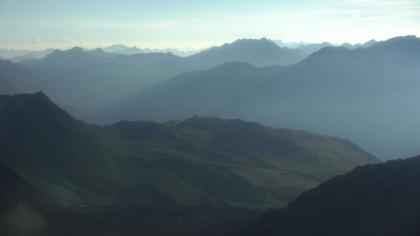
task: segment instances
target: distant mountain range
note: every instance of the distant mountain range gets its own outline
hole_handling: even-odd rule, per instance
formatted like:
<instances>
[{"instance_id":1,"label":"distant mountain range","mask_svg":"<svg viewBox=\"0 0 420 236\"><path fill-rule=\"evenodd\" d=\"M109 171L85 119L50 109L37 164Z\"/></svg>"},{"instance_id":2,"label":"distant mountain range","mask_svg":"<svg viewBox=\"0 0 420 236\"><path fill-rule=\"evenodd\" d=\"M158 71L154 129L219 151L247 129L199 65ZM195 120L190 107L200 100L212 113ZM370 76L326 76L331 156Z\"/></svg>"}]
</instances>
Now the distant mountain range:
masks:
<instances>
[{"instance_id":1,"label":"distant mountain range","mask_svg":"<svg viewBox=\"0 0 420 236\"><path fill-rule=\"evenodd\" d=\"M122 44L115 44L110 46L102 48L103 51L110 53L121 54L126 55L130 55L142 53L145 53L145 50L138 48L135 46L129 47Z\"/></svg>"},{"instance_id":2,"label":"distant mountain range","mask_svg":"<svg viewBox=\"0 0 420 236\"><path fill-rule=\"evenodd\" d=\"M170 49L172 48L164 49L141 48L134 46L129 46L122 44L114 44L102 48L105 52L126 55L130 55L146 53L171 53L178 56L190 56L198 53L207 49L196 50L192 50ZM10 60L14 62L19 62L24 60L33 59L41 59L53 52L53 51L57 49L49 48L51 49L37 50L31 50L9 49L0 49L0 58ZM273 40L279 47L294 49L298 48L299 49L308 55L326 46L334 46L333 44L327 42L321 43L311 43L299 42L285 43L281 40ZM376 42L375 40L371 40L367 42L362 44L358 43L358 44L343 43L341 46L349 47L350 48L354 48L370 46ZM341 45L334 45L339 46Z\"/></svg>"},{"instance_id":3,"label":"distant mountain range","mask_svg":"<svg viewBox=\"0 0 420 236\"><path fill-rule=\"evenodd\" d=\"M8 86L13 88L16 93L29 92L34 92L38 90L44 80L44 75L41 73L28 68L19 64L13 63L7 60L0 60L0 77L5 83L9 84Z\"/></svg>"},{"instance_id":4,"label":"distant mountain range","mask_svg":"<svg viewBox=\"0 0 420 236\"><path fill-rule=\"evenodd\" d=\"M189 57L192 61L199 62L205 65L211 64L215 65L218 62L238 62L236 61L246 62L258 66L283 65L287 65L295 63L306 57L304 53L296 49L282 48L276 45L273 41L263 38L259 40L246 39L238 40L232 43L225 44L219 47L214 47Z\"/></svg>"},{"instance_id":5,"label":"distant mountain range","mask_svg":"<svg viewBox=\"0 0 420 236\"><path fill-rule=\"evenodd\" d=\"M105 52L127 55L131 55L143 53L171 53L178 56L189 56L197 53L199 51L191 50L167 49L157 49L143 48L139 48L135 46L130 47L122 44L115 44L110 46L102 48Z\"/></svg>"},{"instance_id":6,"label":"distant mountain range","mask_svg":"<svg viewBox=\"0 0 420 236\"><path fill-rule=\"evenodd\" d=\"M399 37L382 42L371 41L360 45L345 45L341 47L326 47L307 57L303 50L277 47L271 40L241 40L186 57L181 57L168 53L152 53L125 55L104 52L100 49L88 51L79 48L63 51L56 51L41 60L25 60L18 64L0 60L0 76L17 92L30 92L42 90L67 111L79 118L93 122L115 122L121 120L152 119L156 121L165 121L199 115L246 119L272 126L306 130L350 139L382 158L409 156L419 152L418 144L420 130L402 124L414 124L418 117L416 105L410 101L417 100L418 40L415 36ZM409 136L408 141L398 141ZM327 45L311 45L315 48ZM303 57L297 62L299 56Z\"/></svg>"},{"instance_id":7,"label":"distant mountain range","mask_svg":"<svg viewBox=\"0 0 420 236\"><path fill-rule=\"evenodd\" d=\"M305 57L302 53L293 49L286 49L280 48L269 40L263 39L261 40L239 40L235 42L207 50L192 56L184 57L176 56L170 53L145 53L130 55L124 55L106 52L101 49L87 51L81 48L75 48L65 51L57 50L40 60L25 60L20 62L27 70L31 70L33 75L42 75L44 81L30 90L43 90L62 106L67 108L79 117L86 118L88 114L98 111L142 90L184 72L207 69L229 62L238 61L244 61L261 66L276 64L289 64ZM4 75L0 70L0 77L8 78L9 75ZM115 46L114 49L119 48L124 46Z\"/></svg>"},{"instance_id":8,"label":"distant mountain range","mask_svg":"<svg viewBox=\"0 0 420 236\"><path fill-rule=\"evenodd\" d=\"M0 96L0 163L5 164L64 206L76 206L80 204L132 204L145 207L206 206L244 206L254 208L263 208L283 206L301 192L310 189L326 179L346 172L358 165L377 162L376 158L362 150L350 141L299 131L276 129L245 121L195 117L184 120L163 123L143 122L120 122L116 124L102 127L91 125L75 120L41 93L30 95Z\"/></svg>"},{"instance_id":9,"label":"distant mountain range","mask_svg":"<svg viewBox=\"0 0 420 236\"><path fill-rule=\"evenodd\" d=\"M364 43L359 43L355 44L345 43L339 45L337 44L333 44L328 42L316 43L310 43L298 42L286 43L281 40L275 40L274 42L281 47L293 48L298 49L305 53L309 55L326 47L339 47L339 46L351 49L362 48L367 48L377 43L377 41L372 39Z\"/></svg>"},{"instance_id":10,"label":"distant mountain range","mask_svg":"<svg viewBox=\"0 0 420 236\"><path fill-rule=\"evenodd\" d=\"M162 121L184 118L193 115L215 116L247 119L274 126L300 129L349 138L382 158L387 158L419 152L420 129L415 128L420 117L419 106L412 102L420 99L420 80L418 79L420 58L420 40L414 36L393 38L366 48L349 49L342 47L327 47L313 54L303 61L290 66L277 66L258 68L246 63L230 63L209 70L182 74L161 83L118 103L98 113L95 120L104 122L124 120L148 119Z\"/></svg>"},{"instance_id":11,"label":"distant mountain range","mask_svg":"<svg viewBox=\"0 0 420 236\"><path fill-rule=\"evenodd\" d=\"M239 235L246 236L272 236L276 235L295 236L325 236L346 235L350 236L363 235L377 235L392 236L396 235L415 236L420 234L420 225L418 221L420 214L420 192L418 186L420 179L420 156L411 159L392 161L381 164L358 167L346 175L337 177L323 183L318 187L302 194L298 198L291 202L287 208L279 210L273 210L266 214L245 233Z\"/></svg>"},{"instance_id":12,"label":"distant mountain range","mask_svg":"<svg viewBox=\"0 0 420 236\"><path fill-rule=\"evenodd\" d=\"M41 59L43 58L54 51L54 49L48 49L36 51L32 50L28 50L8 49L0 49L0 59L5 59L10 60L14 62L18 62L29 59Z\"/></svg>"},{"instance_id":13,"label":"distant mountain range","mask_svg":"<svg viewBox=\"0 0 420 236\"><path fill-rule=\"evenodd\" d=\"M77 48L16 56L12 61L0 59L0 235L14 236L75 235L234 236L274 236L393 235L416 236L420 234L420 191L417 187L420 180L420 156L382 163L374 156L363 150L365 148L383 159L399 157L419 152L420 128L417 124L420 119L420 39L415 36L404 36L380 42L370 41L363 44L334 46L328 43L283 45L266 39L254 40L240 40L187 56L179 56L169 52L151 52L145 49L115 45L102 49L88 50ZM86 123L73 116L81 117L96 124ZM13 55L20 51L0 51Z\"/></svg>"}]
</instances>

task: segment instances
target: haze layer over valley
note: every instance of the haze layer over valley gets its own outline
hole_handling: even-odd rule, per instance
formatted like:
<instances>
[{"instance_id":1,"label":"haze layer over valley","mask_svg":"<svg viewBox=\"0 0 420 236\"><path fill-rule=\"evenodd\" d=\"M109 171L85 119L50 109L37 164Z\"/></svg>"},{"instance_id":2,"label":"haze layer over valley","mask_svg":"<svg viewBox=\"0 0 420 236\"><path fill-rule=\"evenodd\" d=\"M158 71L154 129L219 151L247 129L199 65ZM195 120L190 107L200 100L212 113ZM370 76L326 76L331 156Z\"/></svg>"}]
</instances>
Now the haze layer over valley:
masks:
<instances>
[{"instance_id":1,"label":"haze layer over valley","mask_svg":"<svg viewBox=\"0 0 420 236\"><path fill-rule=\"evenodd\" d=\"M141 120L168 121L187 118L195 115L245 119L280 128L290 128L310 131L349 139L383 159L408 156L420 152L418 142L420 133L415 124L419 117L418 107L413 101L418 99L418 64L420 40L415 36L402 36L379 42L371 40L363 44L333 46L329 43L281 47L269 39L251 40L240 40L184 57L176 56L170 53L149 53L141 52L127 55L107 52L101 49L89 50L78 48L62 51L57 49L43 59L31 59L18 62L0 61L0 77L4 82L3 91L11 93L43 91L65 109L78 118L95 123L111 123L123 120ZM309 55L308 47L316 49Z\"/></svg>"},{"instance_id":2,"label":"haze layer over valley","mask_svg":"<svg viewBox=\"0 0 420 236\"><path fill-rule=\"evenodd\" d=\"M188 0L128 0L114 1L50 0L34 1L0 0L0 236L258 236L420 236L420 0L281 0L216 0L210 1Z\"/></svg>"}]
</instances>

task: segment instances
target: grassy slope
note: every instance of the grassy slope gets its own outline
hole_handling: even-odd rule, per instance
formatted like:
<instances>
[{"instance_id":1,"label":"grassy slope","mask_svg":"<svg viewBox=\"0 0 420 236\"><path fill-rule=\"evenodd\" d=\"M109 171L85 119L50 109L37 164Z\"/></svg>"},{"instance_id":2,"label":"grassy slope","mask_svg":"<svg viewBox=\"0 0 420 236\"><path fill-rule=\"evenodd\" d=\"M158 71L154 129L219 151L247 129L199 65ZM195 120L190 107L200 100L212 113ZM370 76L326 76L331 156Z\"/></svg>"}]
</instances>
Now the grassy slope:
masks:
<instances>
[{"instance_id":1,"label":"grassy slope","mask_svg":"<svg viewBox=\"0 0 420 236\"><path fill-rule=\"evenodd\" d=\"M353 144L347 141L300 131L273 129L249 122L196 117L182 121L159 124L150 122L123 122L110 126L103 127L88 125L75 120L51 102L42 93L33 95L0 96L0 152L1 162L6 164L38 186L42 186L64 204L70 205L84 202L106 204L117 202L140 206L241 206L262 208L283 206L301 192L315 186L326 179L350 170L355 166L375 162L375 158L361 150Z\"/></svg>"},{"instance_id":2,"label":"grassy slope","mask_svg":"<svg viewBox=\"0 0 420 236\"><path fill-rule=\"evenodd\" d=\"M282 206L301 192L314 187L322 181L350 170L355 166L377 161L350 142L330 137L317 135L305 132L267 128L258 124L236 120L225 120L214 118L202 118L196 117L183 121L160 124L148 122L123 122L107 127L117 140L122 140L126 142L120 159L125 177L137 188L128 190L127 194L137 201L145 196L143 192L156 193L143 200L149 204L154 201L172 203L179 203L187 205L222 205L256 207ZM137 191L139 195L131 195Z\"/></svg>"}]
</instances>

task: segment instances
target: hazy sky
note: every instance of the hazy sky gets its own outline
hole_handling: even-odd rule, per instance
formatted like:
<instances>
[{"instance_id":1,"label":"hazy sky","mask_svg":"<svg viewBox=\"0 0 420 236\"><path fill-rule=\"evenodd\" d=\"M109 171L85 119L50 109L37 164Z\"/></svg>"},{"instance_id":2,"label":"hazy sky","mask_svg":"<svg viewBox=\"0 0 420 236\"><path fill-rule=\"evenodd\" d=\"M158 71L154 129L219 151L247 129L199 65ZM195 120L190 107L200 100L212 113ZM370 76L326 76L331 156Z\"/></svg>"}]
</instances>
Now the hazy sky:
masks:
<instances>
[{"instance_id":1,"label":"hazy sky","mask_svg":"<svg viewBox=\"0 0 420 236\"><path fill-rule=\"evenodd\" d=\"M142 47L161 48L201 48L219 44L241 38L259 38L264 37L289 41L301 41L314 42L329 41L335 43L347 41L352 43L366 41L373 38L384 39L399 35L415 34L420 36L420 0L277 0L70 0L0 0L0 48L28 48L37 49L53 47L64 48L75 46L94 47L120 43Z\"/></svg>"}]
</instances>

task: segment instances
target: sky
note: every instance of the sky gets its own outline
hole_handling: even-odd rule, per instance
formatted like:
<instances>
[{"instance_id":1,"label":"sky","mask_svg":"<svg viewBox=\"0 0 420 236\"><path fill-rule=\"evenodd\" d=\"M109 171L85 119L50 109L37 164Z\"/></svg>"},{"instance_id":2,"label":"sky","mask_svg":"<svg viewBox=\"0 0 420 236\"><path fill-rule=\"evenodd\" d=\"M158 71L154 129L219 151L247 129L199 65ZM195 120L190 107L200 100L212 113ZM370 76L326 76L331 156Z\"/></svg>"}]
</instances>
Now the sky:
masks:
<instances>
[{"instance_id":1,"label":"sky","mask_svg":"<svg viewBox=\"0 0 420 236\"><path fill-rule=\"evenodd\" d=\"M48 48L69 48L75 46L90 48L101 47L119 43L146 48L176 48L186 50L193 50L221 44L241 38L269 38L275 40L280 39L286 42L324 42L341 43L346 42L355 43L367 41L371 39L382 40L401 35L420 35L420 0L152 0L4 0L0 0L0 48L32 49L36 50Z\"/></svg>"}]
</instances>

